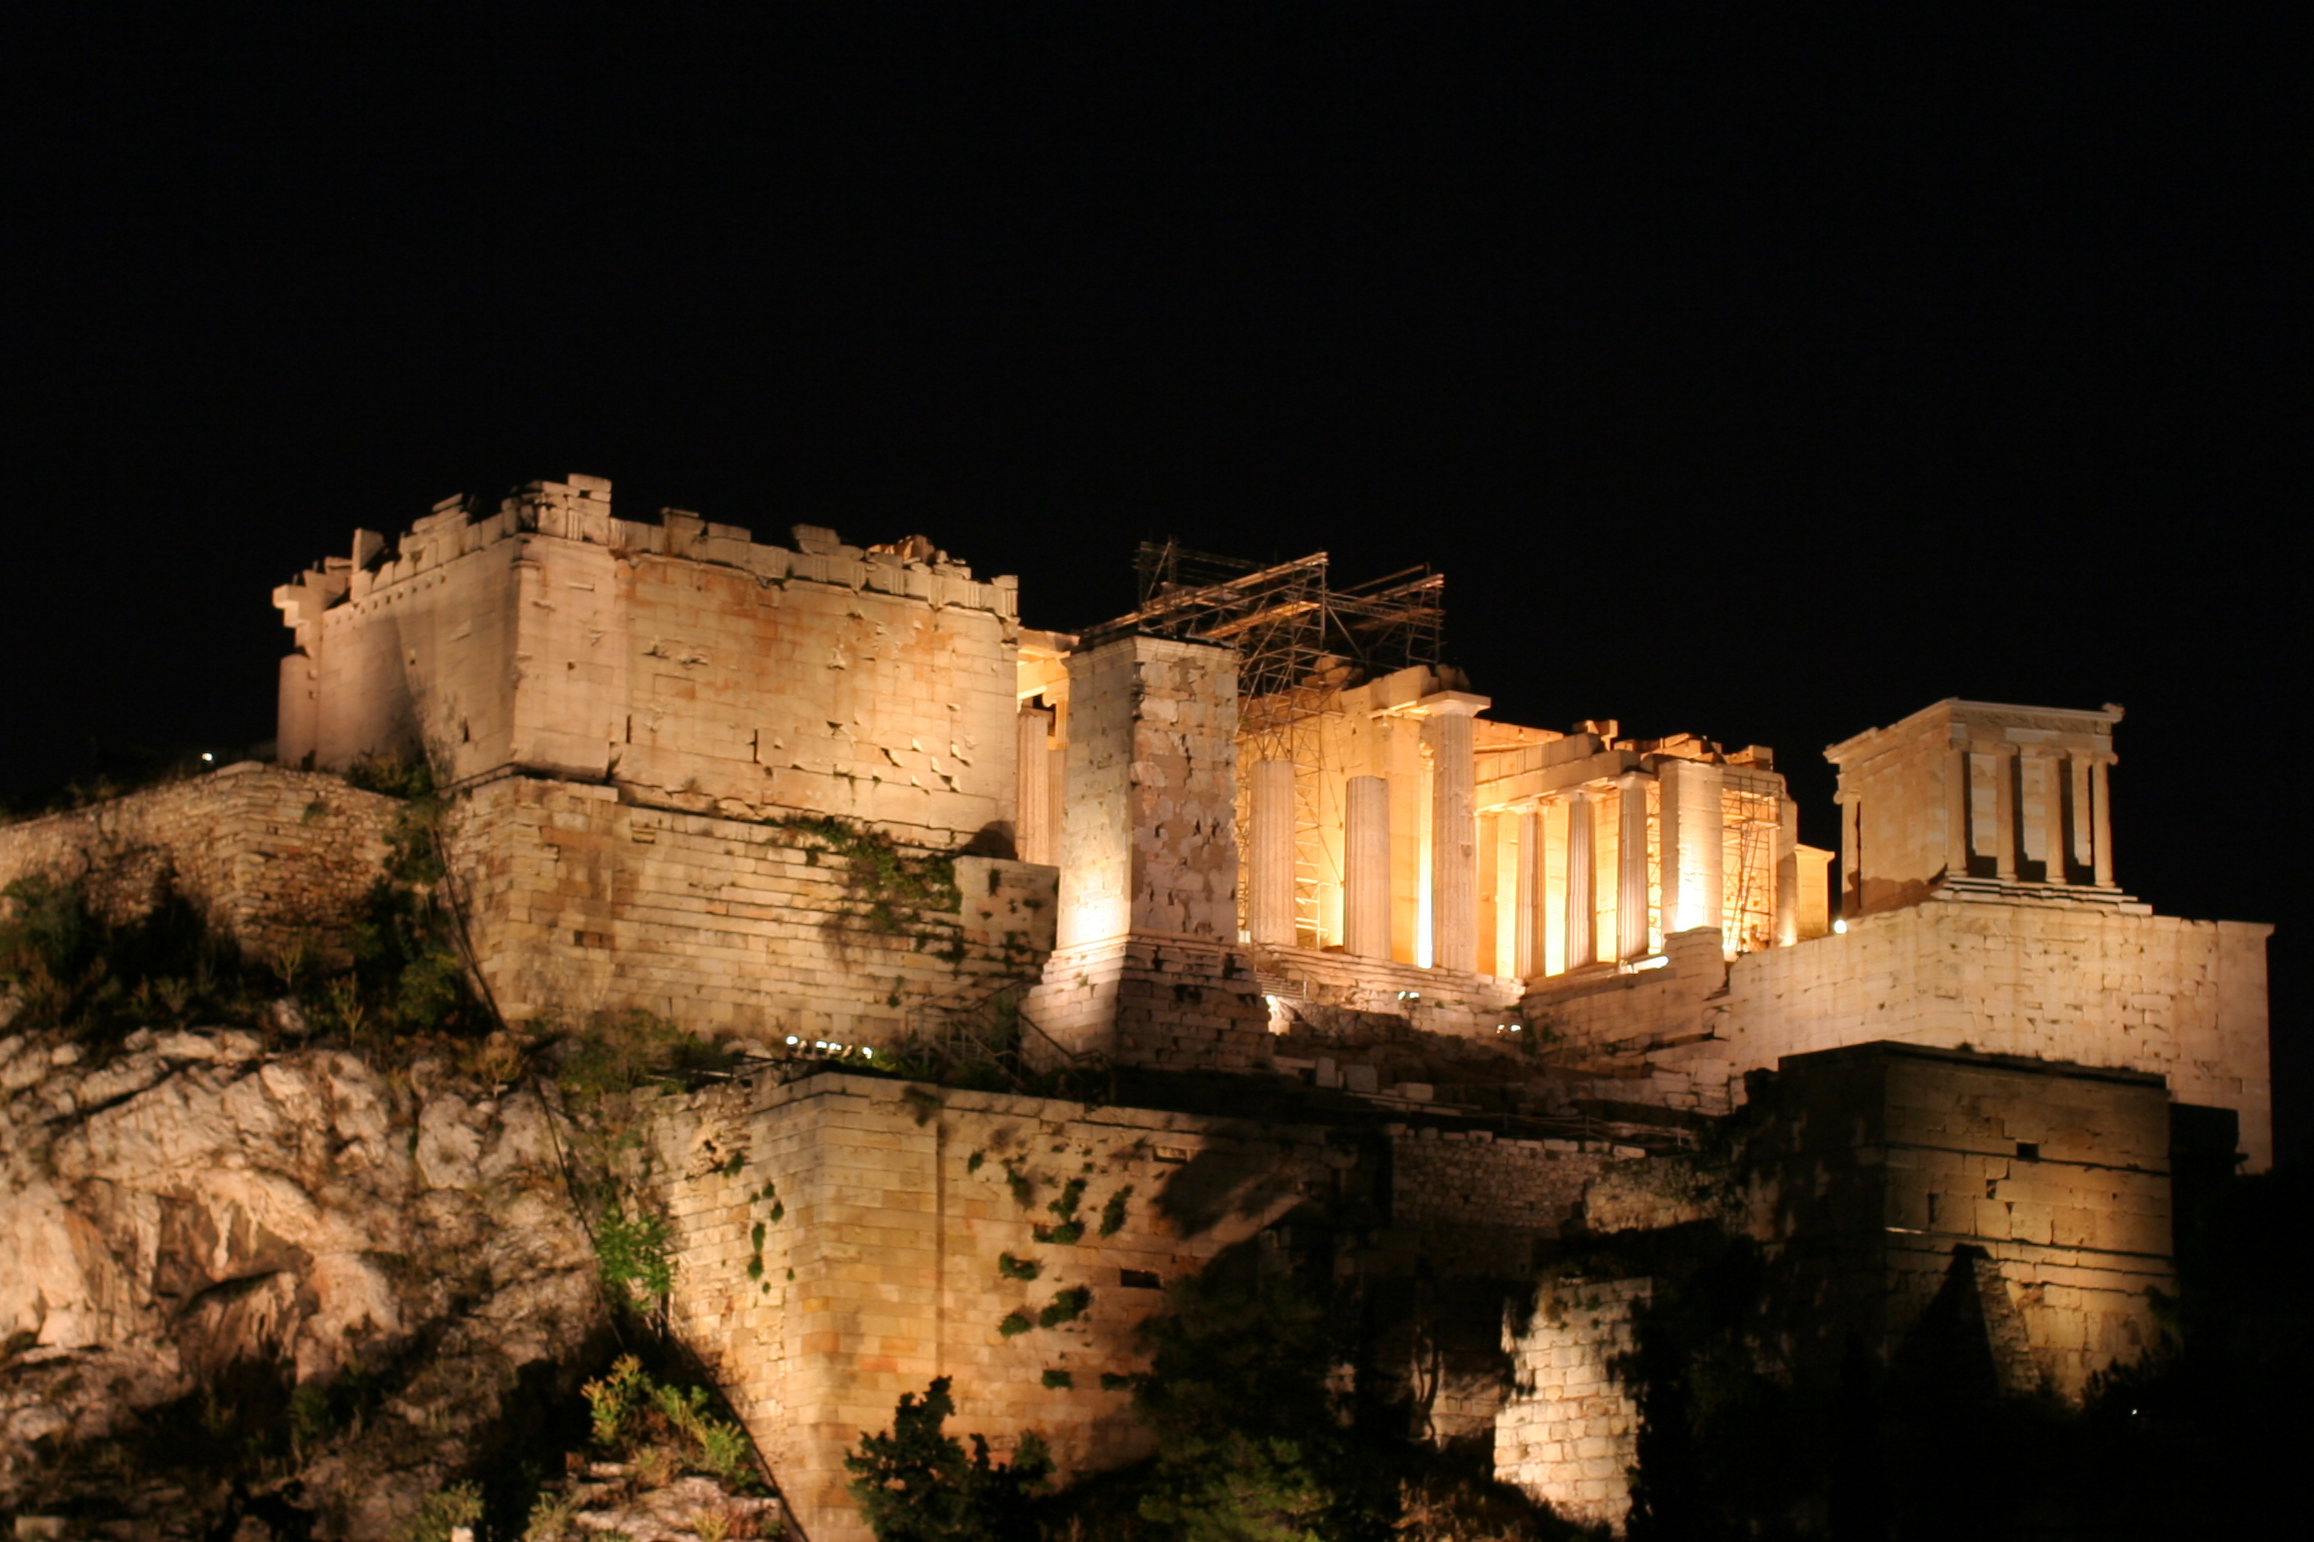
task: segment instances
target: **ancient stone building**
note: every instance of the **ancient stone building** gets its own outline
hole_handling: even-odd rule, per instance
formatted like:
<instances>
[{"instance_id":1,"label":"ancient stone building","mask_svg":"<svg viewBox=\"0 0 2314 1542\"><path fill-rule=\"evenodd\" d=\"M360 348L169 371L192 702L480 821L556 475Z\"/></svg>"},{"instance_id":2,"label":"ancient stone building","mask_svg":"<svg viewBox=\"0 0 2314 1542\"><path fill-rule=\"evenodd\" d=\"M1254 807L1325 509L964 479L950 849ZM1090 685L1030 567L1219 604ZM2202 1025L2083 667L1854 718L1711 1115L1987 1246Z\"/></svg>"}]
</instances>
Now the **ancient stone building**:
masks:
<instances>
[{"instance_id":1,"label":"ancient stone building","mask_svg":"<svg viewBox=\"0 0 2314 1542\"><path fill-rule=\"evenodd\" d=\"M2118 889L2107 790L2119 715L1947 701L1835 745L1844 838L1831 881L1766 747L1504 723L1439 652L1441 579L1425 571L1337 588L1322 556L1264 569L1153 550L1136 612L1078 635L1023 627L1013 579L982 580L919 536L863 547L803 525L784 547L680 511L622 520L599 478L528 484L490 513L453 498L392 542L370 532L274 596L296 638L282 666L279 760L196 785L234 788L198 837L154 800L0 830L0 879L121 830L203 878L251 946L268 945L259 861L317 893L374 862L386 812L321 775L368 755L426 755L454 796L452 848L483 978L509 1020L640 1006L760 1056L740 1080L669 1104L656 1136L681 1249L672 1318L729 1389L813 1537L861 1536L841 1486L841 1452L935 1374L956 1375L962 1424L1001 1440L1038 1429L1073 1472L1127 1460L1140 1448L1120 1385L1163 1284L1237 1247L1323 1254L1333 1277L1359 1279L1418 1431L1491 1448L1499 1473L1576 1516L1621 1518L1639 1411L1615 1370L1659 1285L1643 1261L1703 1225L1760 1248L1795 1315L1784 1377L1821 1379L1849 1339L1898 1368L1931 1324L1963 1322L1999 1386L2064 1394L2153 1341L2148 1291L2169 1278L2171 1158L2186 1128L2252 1170L2271 1161L2263 925L2163 917ZM980 1028L1001 1000L1019 1065L1116 1068L1119 1106L919 1087L819 1063ZM839 856L850 832L874 831L931 877L885 892ZM1625 1238L1623 1274L1585 1274L1583 1239ZM284 837L290 803L324 808L313 843ZM1041 1260L1033 1284L998 1267L1003 1254Z\"/></svg>"}]
</instances>

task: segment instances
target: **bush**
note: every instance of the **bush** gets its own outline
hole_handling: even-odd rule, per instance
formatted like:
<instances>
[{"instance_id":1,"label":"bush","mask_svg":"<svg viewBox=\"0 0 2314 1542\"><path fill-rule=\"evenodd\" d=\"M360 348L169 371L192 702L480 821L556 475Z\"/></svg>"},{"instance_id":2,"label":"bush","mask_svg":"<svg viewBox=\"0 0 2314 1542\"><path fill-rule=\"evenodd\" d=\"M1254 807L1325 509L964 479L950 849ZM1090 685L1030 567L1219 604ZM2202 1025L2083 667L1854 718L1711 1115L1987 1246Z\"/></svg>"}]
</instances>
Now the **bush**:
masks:
<instances>
[{"instance_id":1,"label":"bush","mask_svg":"<svg viewBox=\"0 0 2314 1542\"><path fill-rule=\"evenodd\" d=\"M222 1020L254 1021L259 1003L237 951L213 938L202 915L164 883L155 888L145 911L131 920L114 923L98 911L86 880L33 872L0 887L0 990L18 997L17 1028L60 1028L79 1037L112 1038L138 1027L183 1020L196 1003Z\"/></svg>"},{"instance_id":2,"label":"bush","mask_svg":"<svg viewBox=\"0 0 2314 1542\"><path fill-rule=\"evenodd\" d=\"M1059 1291L1038 1316L1039 1326L1049 1329L1074 1321L1083 1315L1089 1304L1091 1291L1082 1285Z\"/></svg>"},{"instance_id":3,"label":"bush","mask_svg":"<svg viewBox=\"0 0 2314 1542\"><path fill-rule=\"evenodd\" d=\"M852 1476L847 1486L879 1542L1008 1542L1033 1534L1032 1501L1053 1469L1048 1453L1034 1434L1023 1437L1010 1465L993 1461L985 1437L972 1434L969 1455L962 1442L944 1433L945 1420L955 1411L948 1377L933 1379L921 1401L912 1393L900 1396L891 1432L863 1435L858 1449L846 1456L845 1465Z\"/></svg>"},{"instance_id":4,"label":"bush","mask_svg":"<svg viewBox=\"0 0 2314 1542\"><path fill-rule=\"evenodd\" d=\"M422 1501L417 1511L395 1531L395 1542L449 1542L453 1527L473 1525L480 1520L483 1510L482 1493L477 1483L465 1482L432 1494Z\"/></svg>"},{"instance_id":5,"label":"bush","mask_svg":"<svg viewBox=\"0 0 2314 1542\"><path fill-rule=\"evenodd\" d=\"M673 1465L668 1480L685 1470L701 1472L729 1486L746 1488L757 1483L758 1468L753 1447L742 1427L713 1413L711 1395L704 1387L684 1387L655 1380L634 1355L620 1357L605 1376L586 1383L582 1389L590 1408L594 1444L605 1451L636 1459L657 1452L656 1461Z\"/></svg>"},{"instance_id":6,"label":"bush","mask_svg":"<svg viewBox=\"0 0 2314 1542\"><path fill-rule=\"evenodd\" d=\"M619 1300L647 1308L672 1289L673 1264L668 1245L672 1234L668 1220L644 1210L630 1216L616 1198L607 1201L596 1225L594 1240L603 1282Z\"/></svg>"}]
</instances>

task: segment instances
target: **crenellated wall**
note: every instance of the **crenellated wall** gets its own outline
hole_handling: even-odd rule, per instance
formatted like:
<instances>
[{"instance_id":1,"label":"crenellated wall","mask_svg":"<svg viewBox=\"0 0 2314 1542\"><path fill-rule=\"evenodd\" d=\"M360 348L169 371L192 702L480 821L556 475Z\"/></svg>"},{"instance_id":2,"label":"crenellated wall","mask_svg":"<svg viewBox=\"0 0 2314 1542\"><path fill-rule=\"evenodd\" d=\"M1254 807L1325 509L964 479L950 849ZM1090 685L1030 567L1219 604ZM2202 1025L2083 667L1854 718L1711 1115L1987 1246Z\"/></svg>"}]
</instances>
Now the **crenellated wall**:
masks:
<instances>
[{"instance_id":1,"label":"crenellated wall","mask_svg":"<svg viewBox=\"0 0 2314 1542\"><path fill-rule=\"evenodd\" d=\"M650 790L651 799L748 818L802 809L945 833L940 846L978 839L995 855L1012 852L1016 718L1015 588L1008 578L987 585L916 537L887 549L851 547L823 528L796 526L796 550L752 542L748 531L668 510L657 523L613 518L606 480L574 477L569 484L534 483L479 520L451 499L388 550L374 534L356 533L357 560L337 560L274 593L300 649L284 662L280 758L340 769L362 754L425 753L448 782L464 782L507 768L562 778L619 781Z\"/></svg>"}]
</instances>

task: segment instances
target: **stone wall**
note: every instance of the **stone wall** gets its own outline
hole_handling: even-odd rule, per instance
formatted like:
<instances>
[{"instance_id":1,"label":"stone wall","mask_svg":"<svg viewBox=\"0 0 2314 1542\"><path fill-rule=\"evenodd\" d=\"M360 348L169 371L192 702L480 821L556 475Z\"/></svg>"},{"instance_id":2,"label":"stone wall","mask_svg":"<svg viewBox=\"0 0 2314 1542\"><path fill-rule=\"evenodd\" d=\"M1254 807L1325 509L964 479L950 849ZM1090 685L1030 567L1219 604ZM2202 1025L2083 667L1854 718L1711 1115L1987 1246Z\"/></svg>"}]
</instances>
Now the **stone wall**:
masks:
<instances>
[{"instance_id":1,"label":"stone wall","mask_svg":"<svg viewBox=\"0 0 2314 1542\"><path fill-rule=\"evenodd\" d=\"M1738 1071L1769 1066L1782 1057L1871 1040L1890 1040L2149 1072L2164 1076L2178 1101L2236 1110L2250 1171L2271 1163L2271 1103L2267 1035L2266 925L2127 913L2111 907L1932 901L1852 921L1847 932L1745 956L1729 972L1724 1033Z\"/></svg>"},{"instance_id":2,"label":"stone wall","mask_svg":"<svg viewBox=\"0 0 2314 1542\"><path fill-rule=\"evenodd\" d=\"M386 833L401 805L398 800L354 789L335 776L245 762L80 809L0 827L0 885L34 872L90 877L97 905L117 920L144 913L165 882L252 957L271 959L298 945L314 946L321 954L343 953L348 923L387 858Z\"/></svg>"},{"instance_id":3,"label":"stone wall","mask_svg":"<svg viewBox=\"0 0 2314 1542\"><path fill-rule=\"evenodd\" d=\"M1121 1063L1177 1069L1244 1071L1265 1067L1270 1057L1269 1011L1250 963L1241 950L1187 941L1132 937L1055 951L1026 1006L1037 1027L1075 1054L1101 1054Z\"/></svg>"},{"instance_id":4,"label":"stone wall","mask_svg":"<svg viewBox=\"0 0 2314 1542\"><path fill-rule=\"evenodd\" d=\"M1636 1463L1637 1408L1613 1369L1618 1358L1633 1350L1633 1311L1651 1296L1647 1279L1596 1280L1564 1279L1545 1283L1528 1322L1506 1321L1502 1338L1513 1365L1512 1391L1497 1419L1494 1444L1495 1476L1552 1505L1563 1518L1620 1531L1630 1508L1629 1469Z\"/></svg>"},{"instance_id":5,"label":"stone wall","mask_svg":"<svg viewBox=\"0 0 2314 1542\"><path fill-rule=\"evenodd\" d=\"M639 1006L700 1032L778 1043L786 1037L880 1047L950 1011L964 1009L1008 982L1033 978L1052 941L1054 870L1014 862L896 846L919 862L948 863L956 878L955 899L944 907L894 902L813 829L649 806L618 787L508 775L471 787L459 800L453 846L464 881L476 951L500 1011L513 1020Z\"/></svg>"},{"instance_id":6,"label":"stone wall","mask_svg":"<svg viewBox=\"0 0 2314 1542\"><path fill-rule=\"evenodd\" d=\"M1161 1286L1261 1230L1307 1198L1326 1196L1338 1170L1321 1130L977 1093L825 1072L789 1085L739 1084L666 1105L656 1148L678 1234L673 1320L681 1338L704 1358L763 1449L807 1533L821 1542L857 1542L867 1536L843 1491L842 1455L866 1431L889 1429L897 1396L952 1374L959 1411L950 1430L985 1433L1002 1450L1030 1429L1045 1436L1066 1474L1112 1466L1143 1454L1120 1377L1145 1367L1133 1330L1162 1303ZM1078 1240L1061 1242L1053 1206L1077 1180ZM1082 1316L1043 1324L1058 1295L1089 1291ZM1033 1281L1007 1277L1004 1256L1037 1265ZM1009 1334L1001 1326L1018 1311L1032 1326Z\"/></svg>"},{"instance_id":7,"label":"stone wall","mask_svg":"<svg viewBox=\"0 0 2314 1542\"><path fill-rule=\"evenodd\" d=\"M1963 1375L1968 1355L1990 1357L1980 1370L2006 1389L2079 1397L2094 1373L2145 1353L2156 1341L2149 1291L2172 1289L2168 1100L2158 1077L1876 1044L1793 1058L1759 1087L1748 1111L1746 1228L1783 1261L1779 1301L1802 1375L1827 1376L1837 1368L1843 1335L1854 1332L1902 1377Z\"/></svg>"},{"instance_id":8,"label":"stone wall","mask_svg":"<svg viewBox=\"0 0 2314 1542\"><path fill-rule=\"evenodd\" d=\"M1364 958L1339 951L1279 947L1252 949L1252 961L1266 992L1327 1007L1403 1016L1413 1029L1487 1041L1498 1039L1497 1029L1516 1020L1521 983L1511 978L1419 967L1390 960Z\"/></svg>"},{"instance_id":9,"label":"stone wall","mask_svg":"<svg viewBox=\"0 0 2314 1542\"><path fill-rule=\"evenodd\" d=\"M361 754L424 751L450 782L510 768L593 781L612 776L695 810L748 817L806 809L926 830L928 844L953 845L985 833L986 850L1010 854L1016 747L1015 590L1009 579L987 585L918 538L884 549L847 546L830 530L796 526L797 550L753 542L749 531L669 510L656 523L613 518L607 481L532 484L479 520L453 499L404 535L388 560L375 536L356 535L365 561L335 563L275 593L301 648L283 667L281 757L339 767Z\"/></svg>"},{"instance_id":10,"label":"stone wall","mask_svg":"<svg viewBox=\"0 0 2314 1542\"><path fill-rule=\"evenodd\" d=\"M1585 1190L1615 1157L1615 1147L1597 1142L1499 1139L1486 1130L1453 1130L1431 1125L1402 1132L1392 1140L1392 1220L1428 1265L1439 1272L1508 1278L1527 1277L1537 1266L1538 1247L1556 1240L1581 1207Z\"/></svg>"}]
</instances>

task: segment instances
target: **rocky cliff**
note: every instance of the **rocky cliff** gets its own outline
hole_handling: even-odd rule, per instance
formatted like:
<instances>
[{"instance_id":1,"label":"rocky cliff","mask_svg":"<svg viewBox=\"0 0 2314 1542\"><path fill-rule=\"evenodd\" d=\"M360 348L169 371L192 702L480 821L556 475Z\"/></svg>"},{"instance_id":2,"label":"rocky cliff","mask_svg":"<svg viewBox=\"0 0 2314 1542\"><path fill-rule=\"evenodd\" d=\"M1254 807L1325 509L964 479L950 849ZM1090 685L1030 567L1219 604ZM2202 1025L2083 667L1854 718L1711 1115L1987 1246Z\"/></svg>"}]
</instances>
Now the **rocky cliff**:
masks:
<instances>
[{"instance_id":1,"label":"rocky cliff","mask_svg":"<svg viewBox=\"0 0 2314 1542\"><path fill-rule=\"evenodd\" d=\"M512 1464L598 1354L607 1322L593 1254L563 1188L554 1132L538 1091L496 1083L489 1053L448 1054L385 1066L344 1050L271 1047L250 1032L141 1030L104 1053L43 1033L0 1040L0 1508L82 1516L85 1529L128 1538L250 1534L252 1520L282 1534L354 1539L391 1537L429 1496L484 1464Z\"/></svg>"}]
</instances>

